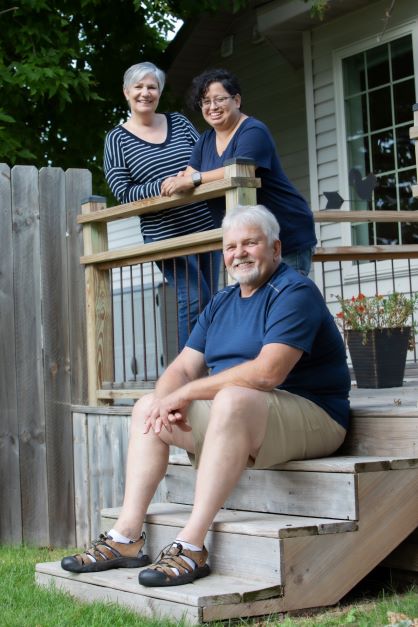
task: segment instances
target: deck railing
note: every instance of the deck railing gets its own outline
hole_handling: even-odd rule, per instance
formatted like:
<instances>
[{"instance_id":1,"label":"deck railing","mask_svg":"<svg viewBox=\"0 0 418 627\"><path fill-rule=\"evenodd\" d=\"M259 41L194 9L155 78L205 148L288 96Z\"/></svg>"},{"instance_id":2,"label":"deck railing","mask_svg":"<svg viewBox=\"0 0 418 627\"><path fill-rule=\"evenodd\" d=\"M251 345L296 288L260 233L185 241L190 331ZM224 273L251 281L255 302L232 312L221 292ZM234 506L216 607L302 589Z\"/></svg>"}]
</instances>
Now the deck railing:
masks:
<instances>
[{"instance_id":1,"label":"deck railing","mask_svg":"<svg viewBox=\"0 0 418 627\"><path fill-rule=\"evenodd\" d=\"M106 223L112 221L205 200L225 196L226 212L237 205L256 204L256 189L261 182L255 177L255 166L239 158L226 167L224 180L205 184L189 193L166 198L153 198L108 208L101 198L94 197L83 206L77 221L83 225L84 251L81 261L85 266L87 317L87 351L89 404L93 406L110 402L116 399L136 398L151 386L170 357L168 336L176 333L176 324L169 326L173 307L168 304L168 289L163 281L158 286L151 263L221 249L221 230L217 229L116 250L108 250ZM375 294L399 290L398 279L406 277L407 294L418 290L418 245L404 245L393 245L318 247L314 256L314 277L331 309L337 305L335 295L348 296L361 290L365 284L372 286ZM325 210L313 212L316 224L352 222L395 222L406 223L418 222L418 211L368 211ZM135 355L135 300L137 290L141 295L141 356ZM122 366L118 368L122 373L115 383L115 373L118 369L114 348L115 336L121 335ZM152 295L147 306L144 301L144 269L148 263L149 289ZM155 319L155 297L162 314L162 335L158 337ZM410 138L418 139L418 105L414 106L414 125L410 130ZM132 355L126 355L125 327L130 329L130 343ZM114 283L119 282L119 303L115 304ZM151 337L154 349L147 359L147 344ZM119 309L119 330L115 328L116 305ZM418 197L418 185L414 185L412 191L414 197ZM384 269L377 266L380 261L388 261ZM138 365L138 357L145 357L142 367ZM130 356L130 381L126 373ZM418 142L415 147L418 165ZM171 351L171 356L177 352L175 347ZM123 301L128 298L128 307Z\"/></svg>"}]
</instances>

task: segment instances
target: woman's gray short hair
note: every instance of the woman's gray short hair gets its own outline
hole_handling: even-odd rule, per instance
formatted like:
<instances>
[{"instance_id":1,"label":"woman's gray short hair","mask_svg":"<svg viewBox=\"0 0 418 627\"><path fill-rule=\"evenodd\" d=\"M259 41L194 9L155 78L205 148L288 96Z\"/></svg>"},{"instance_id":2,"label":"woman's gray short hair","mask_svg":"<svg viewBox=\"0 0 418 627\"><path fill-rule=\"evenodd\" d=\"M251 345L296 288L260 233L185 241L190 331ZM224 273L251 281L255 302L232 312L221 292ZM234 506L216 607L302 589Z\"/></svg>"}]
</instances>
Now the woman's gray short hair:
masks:
<instances>
[{"instance_id":1,"label":"woman's gray short hair","mask_svg":"<svg viewBox=\"0 0 418 627\"><path fill-rule=\"evenodd\" d=\"M276 218L267 208L262 205L256 205L254 206L238 206L226 214L222 222L222 228L223 232L231 229L237 226L249 225L250 226L259 226L267 238L269 245L273 244L273 242L280 239L280 226Z\"/></svg>"},{"instance_id":2,"label":"woman's gray short hair","mask_svg":"<svg viewBox=\"0 0 418 627\"><path fill-rule=\"evenodd\" d=\"M165 73L151 62L142 62L144 63L135 64L128 68L124 74L123 83L123 90L127 89L134 84L142 80L145 76L150 74L154 76L158 84L160 93L162 93L165 83Z\"/></svg>"}]
</instances>

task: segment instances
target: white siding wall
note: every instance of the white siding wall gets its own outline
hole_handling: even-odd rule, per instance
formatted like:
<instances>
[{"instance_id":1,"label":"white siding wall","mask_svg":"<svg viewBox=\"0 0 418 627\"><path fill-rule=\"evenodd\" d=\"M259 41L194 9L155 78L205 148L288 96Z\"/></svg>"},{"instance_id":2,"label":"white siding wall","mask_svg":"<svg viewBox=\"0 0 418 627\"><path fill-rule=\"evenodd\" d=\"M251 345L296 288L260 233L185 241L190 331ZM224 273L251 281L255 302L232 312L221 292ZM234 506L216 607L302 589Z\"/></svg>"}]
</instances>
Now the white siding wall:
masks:
<instances>
[{"instance_id":1,"label":"white siding wall","mask_svg":"<svg viewBox=\"0 0 418 627\"><path fill-rule=\"evenodd\" d=\"M315 185L311 184L312 193L311 202L313 207L325 208L326 202L323 193L327 191L338 191L343 198L350 198L350 192L345 171L345 147L342 141L338 139L342 121L337 111L338 97L335 73L336 68L335 53L342 48L354 47L364 40L365 48L376 43L383 30L383 19L388 8L387 0L372 3L367 7L313 29L304 39L307 82L307 102L313 104L308 110L308 123L311 160L310 165L310 176ZM414 0L398 0L381 41L385 42L392 31L418 17L418 3ZM347 245L351 243L350 234L350 225L322 225L317 235L321 245L326 246ZM336 276L330 265L326 282L330 287L333 283L332 276ZM345 264L344 273L346 280L350 281L351 264Z\"/></svg>"}]
</instances>

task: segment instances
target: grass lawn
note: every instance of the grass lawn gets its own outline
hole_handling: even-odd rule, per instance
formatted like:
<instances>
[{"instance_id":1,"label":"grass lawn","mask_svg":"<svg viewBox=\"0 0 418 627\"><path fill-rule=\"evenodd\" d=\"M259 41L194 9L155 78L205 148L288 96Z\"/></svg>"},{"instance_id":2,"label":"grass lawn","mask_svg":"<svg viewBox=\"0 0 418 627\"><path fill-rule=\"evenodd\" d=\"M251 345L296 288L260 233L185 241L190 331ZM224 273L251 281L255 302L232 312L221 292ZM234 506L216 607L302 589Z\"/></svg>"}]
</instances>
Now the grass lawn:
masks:
<instances>
[{"instance_id":1,"label":"grass lawn","mask_svg":"<svg viewBox=\"0 0 418 627\"><path fill-rule=\"evenodd\" d=\"M142 618L136 614L113 605L100 603L88 604L80 603L64 593L37 587L34 582L34 567L37 562L56 560L67 554L67 550L59 549L0 546L0 627L85 627L114 627L121 626L168 627L177 623ZM322 613L304 617L277 619L235 621L234 625L257 627L280 625L284 627L309 627L313 626L336 627L343 625L351 625L355 627L382 627L391 623L400 627L416 627L412 619L418 617L418 587L410 585L396 588L378 578L374 581L372 577L352 592L336 607ZM410 621L394 616L388 616L388 612L401 613L409 617Z\"/></svg>"}]
</instances>

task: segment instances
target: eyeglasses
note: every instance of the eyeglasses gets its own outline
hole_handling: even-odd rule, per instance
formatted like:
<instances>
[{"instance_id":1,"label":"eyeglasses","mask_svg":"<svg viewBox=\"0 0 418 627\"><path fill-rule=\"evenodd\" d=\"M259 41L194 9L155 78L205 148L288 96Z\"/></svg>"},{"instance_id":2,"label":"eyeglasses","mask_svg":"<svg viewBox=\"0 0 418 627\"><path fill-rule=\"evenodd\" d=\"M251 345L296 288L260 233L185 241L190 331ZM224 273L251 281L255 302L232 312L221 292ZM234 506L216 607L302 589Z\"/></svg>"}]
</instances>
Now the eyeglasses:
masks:
<instances>
[{"instance_id":1,"label":"eyeglasses","mask_svg":"<svg viewBox=\"0 0 418 627\"><path fill-rule=\"evenodd\" d=\"M229 99L233 99L235 96L217 96L212 99L206 98L208 99L202 99L200 102L200 106L202 109L206 109L210 107L212 103L213 103L215 107L217 107L222 106L225 102L225 101Z\"/></svg>"}]
</instances>

